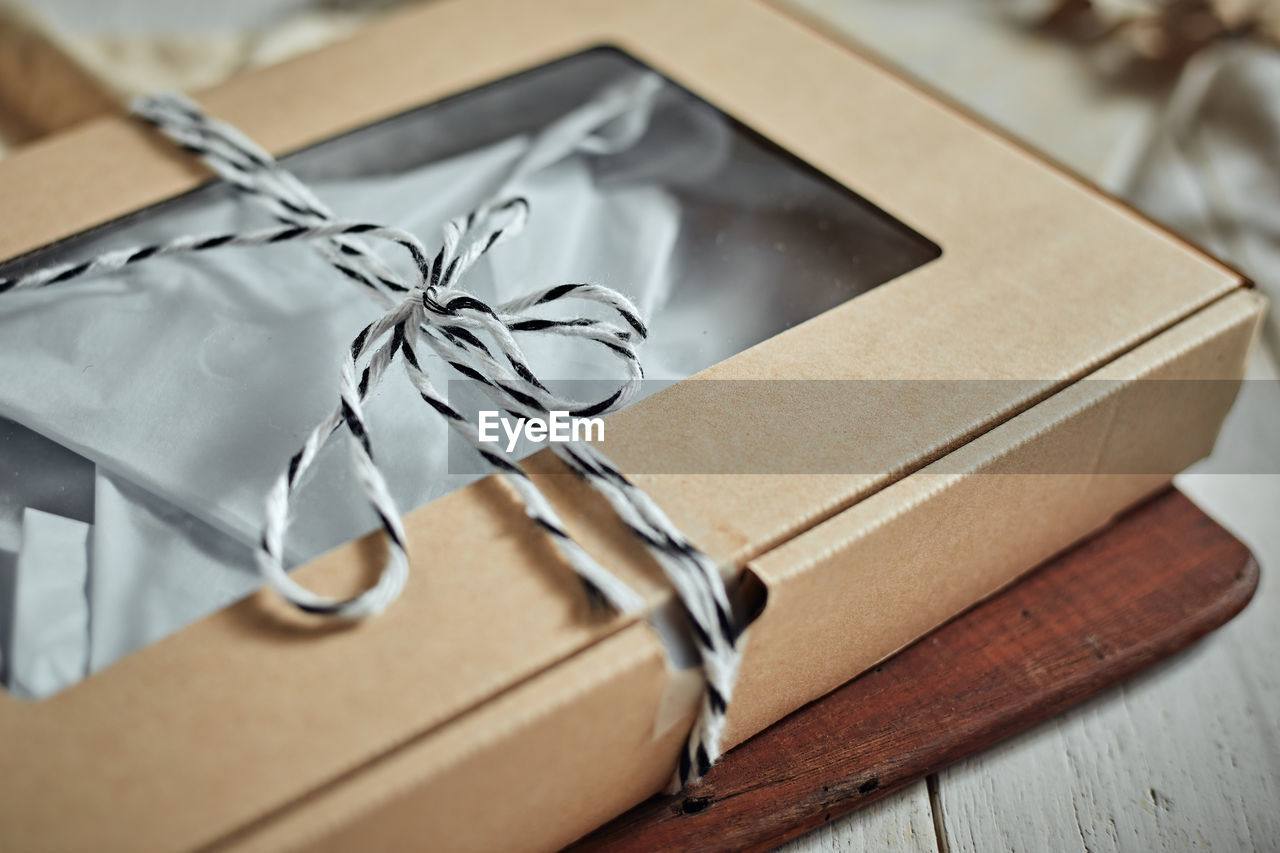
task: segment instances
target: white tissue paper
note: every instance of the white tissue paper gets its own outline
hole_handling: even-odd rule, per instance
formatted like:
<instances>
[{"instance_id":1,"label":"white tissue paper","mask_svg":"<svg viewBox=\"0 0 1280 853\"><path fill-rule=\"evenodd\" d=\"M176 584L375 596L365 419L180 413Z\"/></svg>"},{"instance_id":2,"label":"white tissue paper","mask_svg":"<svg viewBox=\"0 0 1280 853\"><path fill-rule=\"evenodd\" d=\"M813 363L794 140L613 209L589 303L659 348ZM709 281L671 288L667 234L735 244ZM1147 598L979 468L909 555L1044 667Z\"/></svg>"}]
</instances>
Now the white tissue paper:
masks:
<instances>
[{"instance_id":1,"label":"white tissue paper","mask_svg":"<svg viewBox=\"0 0 1280 853\"><path fill-rule=\"evenodd\" d=\"M23 515L22 539L18 555L14 595L13 636L7 657L8 687L11 693L21 698L43 698L84 677L87 671L89 609L84 592L88 578L88 545L90 526L83 522L28 508Z\"/></svg>"},{"instance_id":2,"label":"white tissue paper","mask_svg":"<svg viewBox=\"0 0 1280 853\"><path fill-rule=\"evenodd\" d=\"M95 614L111 614L112 618L92 619L89 626L88 671L94 673L132 652L248 595L261 585L249 547L226 536L127 481L100 470L95 483L95 533L89 554L92 573L88 587L89 610Z\"/></svg>"}]
</instances>

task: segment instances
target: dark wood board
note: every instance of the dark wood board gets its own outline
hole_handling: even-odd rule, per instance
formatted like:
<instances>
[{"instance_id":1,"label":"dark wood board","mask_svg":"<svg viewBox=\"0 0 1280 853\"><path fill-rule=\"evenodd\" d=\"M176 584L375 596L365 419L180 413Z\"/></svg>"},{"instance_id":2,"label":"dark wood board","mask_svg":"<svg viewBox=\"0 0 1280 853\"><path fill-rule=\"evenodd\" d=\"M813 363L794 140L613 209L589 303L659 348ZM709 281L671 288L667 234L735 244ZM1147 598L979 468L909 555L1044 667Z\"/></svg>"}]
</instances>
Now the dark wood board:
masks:
<instances>
[{"instance_id":1,"label":"dark wood board","mask_svg":"<svg viewBox=\"0 0 1280 853\"><path fill-rule=\"evenodd\" d=\"M680 795L653 797L578 843L577 850L763 850L806 832L1042 722L1184 648L1232 618L1248 603L1258 583L1259 569L1248 549L1175 490L1168 490L1125 515L1103 532L1041 567L1005 591L962 615L871 671L796 712L730 752L697 787Z\"/></svg>"}]
</instances>

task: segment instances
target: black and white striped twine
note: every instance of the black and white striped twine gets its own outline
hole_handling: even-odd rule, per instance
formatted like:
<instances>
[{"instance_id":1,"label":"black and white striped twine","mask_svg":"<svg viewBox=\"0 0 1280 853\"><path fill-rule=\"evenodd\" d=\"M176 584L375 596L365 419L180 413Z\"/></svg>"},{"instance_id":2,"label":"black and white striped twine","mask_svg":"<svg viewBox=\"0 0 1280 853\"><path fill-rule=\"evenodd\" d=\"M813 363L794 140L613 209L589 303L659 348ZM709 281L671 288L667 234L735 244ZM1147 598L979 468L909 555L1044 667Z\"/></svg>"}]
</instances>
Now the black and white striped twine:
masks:
<instances>
[{"instance_id":1,"label":"black and white striped twine","mask_svg":"<svg viewBox=\"0 0 1280 853\"><path fill-rule=\"evenodd\" d=\"M310 433L267 493L257 563L267 583L303 611L355 621L379 613L401 594L410 569L400 513L377 463L362 406L389 367L399 361L420 397L512 485L531 521L544 530L580 580L592 605L625 613L639 613L644 600L589 555L566 530L549 501L500 444L480 443L477 425L440 395L422 365L421 351L432 350L461 375L476 381L500 408L518 417L545 417L553 410L586 417L613 410L628 402L643 375L636 349L648 332L633 303L608 287L583 283L560 284L493 306L456 287L472 266L488 251L520 232L530 213L528 202L520 197L497 197L444 225L443 245L433 256L412 233L371 222L339 220L313 193L252 141L176 94L138 99L133 111L187 151L199 156L213 171L280 221L280 225L252 232L180 237L168 242L108 252L86 261L47 268L0 280L0 293L50 286L121 269L149 259L221 249L302 241L384 307L385 313L359 333L340 361L337 406ZM663 570L686 611L706 682L699 712L672 783L673 791L701 778L716 760L739 661L738 638L724 581L715 563L682 535L658 505L588 443L553 443L555 454L608 502ZM317 595L291 579L281 559L293 497L328 439L344 426L361 486L386 535L388 558L377 583L348 600ZM604 400L578 402L553 393L535 376L516 338L531 333L562 335L597 344L619 360L628 378ZM614 319L549 319L536 313L541 306L575 300L606 307ZM414 274L406 278L368 249L367 240L389 241L406 251L413 261ZM626 101L601 97L593 112L600 124L626 116L607 105Z\"/></svg>"}]
</instances>

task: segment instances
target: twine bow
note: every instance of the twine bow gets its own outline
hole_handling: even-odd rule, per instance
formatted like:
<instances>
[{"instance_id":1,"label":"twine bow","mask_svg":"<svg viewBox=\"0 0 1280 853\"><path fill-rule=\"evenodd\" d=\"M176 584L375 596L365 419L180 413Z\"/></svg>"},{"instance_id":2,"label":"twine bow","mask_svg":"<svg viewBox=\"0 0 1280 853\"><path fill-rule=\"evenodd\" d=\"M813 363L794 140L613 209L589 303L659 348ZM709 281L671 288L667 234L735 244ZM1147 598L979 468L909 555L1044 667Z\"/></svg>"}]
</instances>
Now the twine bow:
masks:
<instances>
[{"instance_id":1,"label":"twine bow","mask_svg":"<svg viewBox=\"0 0 1280 853\"><path fill-rule=\"evenodd\" d=\"M640 613L644 599L603 567L568 534L546 497L500 445L480 442L477 425L439 394L419 356L432 350L457 373L475 381L498 407L516 417L544 417L553 410L583 417L613 411L630 400L644 375L636 349L648 333L636 307L620 292L593 283L558 284L497 305L490 305L459 286L482 255L521 232L531 212L526 199L503 193L445 224L441 249L432 256L414 234L378 223L339 220L313 193L258 146L231 127L214 120L181 96L163 95L138 100L133 111L191 153L199 155L217 174L280 220L281 226L247 233L193 237L106 253L88 261L47 268L0 282L0 293L61 283L160 257L238 246L260 246L303 240L339 273L359 285L385 309L383 315L360 331L341 359L337 405L311 432L268 491L256 561L267 583L303 611L354 620L380 613L399 596L408 578L409 563L400 512L375 461L373 440L362 407L392 364L400 364L419 396L513 486L529 519L544 530L580 580L592 604L625 613ZM686 539L655 503L589 443L555 443L554 453L603 497L661 567L685 609L707 684L700 710L672 785L674 790L703 775L715 761L739 661L738 638L724 582L715 563ZM285 570L282 557L292 499L324 444L345 426L362 492L379 520L388 545L386 564L374 586L346 600L318 595L294 581ZM517 339L525 334L557 334L601 346L622 365L626 377L603 400L579 401L553 392L536 376ZM558 122L584 131L576 149L600 153L631 144L645 128L637 118L637 104L647 107L661 81L648 74L613 87ZM602 306L611 319L549 318L538 313L542 306L575 302ZM368 248L366 240L395 243L413 259L413 273L404 278ZM549 156L535 141L516 173L544 165ZM612 122L619 131L612 139L597 131Z\"/></svg>"}]
</instances>

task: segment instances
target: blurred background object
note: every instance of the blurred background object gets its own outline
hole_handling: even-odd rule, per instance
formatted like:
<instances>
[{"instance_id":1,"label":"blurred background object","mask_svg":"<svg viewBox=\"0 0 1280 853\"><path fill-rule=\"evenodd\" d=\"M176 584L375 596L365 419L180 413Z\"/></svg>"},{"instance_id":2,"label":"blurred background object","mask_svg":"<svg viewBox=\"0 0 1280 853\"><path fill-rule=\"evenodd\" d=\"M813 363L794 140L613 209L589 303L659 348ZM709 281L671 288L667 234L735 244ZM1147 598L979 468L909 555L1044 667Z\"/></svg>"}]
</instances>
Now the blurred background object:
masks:
<instances>
[{"instance_id":1,"label":"blurred background object","mask_svg":"<svg viewBox=\"0 0 1280 853\"><path fill-rule=\"evenodd\" d=\"M1010 0L1012 6L1026 18L1083 38L1116 40L1136 58L1179 61L1219 39L1251 36L1274 43L1280 42L1280 5L1273 0L1062 0L1022 2Z\"/></svg>"},{"instance_id":2,"label":"blurred background object","mask_svg":"<svg viewBox=\"0 0 1280 853\"><path fill-rule=\"evenodd\" d=\"M1152 115L1135 145L1114 155L1105 173L1107 189L1246 271L1275 299L1280 288L1280 0L1005 0L1013 18L1077 49L1093 67L1098 87L1120 88L1157 81L1150 95ZM1280 329L1273 316L1267 332L1272 348L1280 346Z\"/></svg>"},{"instance_id":3,"label":"blurred background object","mask_svg":"<svg viewBox=\"0 0 1280 853\"><path fill-rule=\"evenodd\" d=\"M34 9L7 0L0 4L0 143L11 145L23 142L72 125L115 108L116 99L95 73L89 70L74 58L65 41Z\"/></svg>"}]
</instances>

